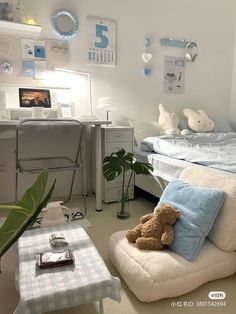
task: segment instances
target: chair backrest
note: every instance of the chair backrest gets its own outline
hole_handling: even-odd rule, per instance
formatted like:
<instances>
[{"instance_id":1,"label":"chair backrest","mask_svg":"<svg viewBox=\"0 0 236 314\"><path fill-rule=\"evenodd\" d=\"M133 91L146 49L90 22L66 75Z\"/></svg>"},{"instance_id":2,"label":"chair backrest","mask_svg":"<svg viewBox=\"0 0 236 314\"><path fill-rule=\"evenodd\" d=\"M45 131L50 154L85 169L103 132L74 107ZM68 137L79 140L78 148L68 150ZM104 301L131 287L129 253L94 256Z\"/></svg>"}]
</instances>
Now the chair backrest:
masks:
<instances>
[{"instance_id":1,"label":"chair backrest","mask_svg":"<svg viewBox=\"0 0 236 314\"><path fill-rule=\"evenodd\" d=\"M45 169L37 178L33 185L26 191L21 199L14 205L1 205L0 208L11 208L10 212L6 219L0 228L0 257L14 244L21 235L31 224L39 214L42 209L46 207L47 203L51 197L55 184L55 180L46 196L44 196L44 193L48 177L48 173Z\"/></svg>"},{"instance_id":2,"label":"chair backrest","mask_svg":"<svg viewBox=\"0 0 236 314\"><path fill-rule=\"evenodd\" d=\"M196 185L201 186L212 188L216 188L225 191L226 195L224 203L208 236L209 239L214 243L221 249L227 251L232 251L236 250L236 177L231 176L219 171L215 170L211 170L195 167L188 167L181 172L180 179L184 180Z\"/></svg>"},{"instance_id":3,"label":"chair backrest","mask_svg":"<svg viewBox=\"0 0 236 314\"><path fill-rule=\"evenodd\" d=\"M70 119L27 119L20 121L16 128L16 164L19 158L45 157L64 156L66 155L77 161L81 147L82 138L84 127L78 120Z\"/></svg>"}]
</instances>

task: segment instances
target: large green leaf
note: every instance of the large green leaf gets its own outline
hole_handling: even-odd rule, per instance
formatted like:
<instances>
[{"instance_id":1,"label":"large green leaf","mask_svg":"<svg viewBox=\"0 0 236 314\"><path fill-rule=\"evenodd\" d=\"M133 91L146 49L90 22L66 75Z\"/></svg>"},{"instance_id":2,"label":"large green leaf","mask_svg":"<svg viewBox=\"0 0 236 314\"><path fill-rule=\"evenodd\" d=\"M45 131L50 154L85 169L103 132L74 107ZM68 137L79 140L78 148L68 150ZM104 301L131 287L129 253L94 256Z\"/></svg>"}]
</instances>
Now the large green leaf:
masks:
<instances>
[{"instance_id":1,"label":"large green leaf","mask_svg":"<svg viewBox=\"0 0 236 314\"><path fill-rule=\"evenodd\" d=\"M111 181L118 177L121 174L123 174L129 170L134 170L132 171L136 174L150 175L152 170L154 170L151 164L149 163L140 162L135 159L133 154L129 152L127 154L124 149L121 149L121 150L117 152L113 152L110 156L105 157L103 161L103 174L107 181Z\"/></svg>"},{"instance_id":2,"label":"large green leaf","mask_svg":"<svg viewBox=\"0 0 236 314\"><path fill-rule=\"evenodd\" d=\"M131 169L131 165L133 160L133 154L131 153L126 153L124 149L121 149L121 150L117 152L113 152L110 156L105 157L103 161L103 174L107 181L111 181L118 177L121 173L126 172Z\"/></svg>"},{"instance_id":3,"label":"large green leaf","mask_svg":"<svg viewBox=\"0 0 236 314\"><path fill-rule=\"evenodd\" d=\"M153 166L149 163L139 162L140 161L136 161L131 165L131 169L134 170L135 174L137 174L150 175L152 170L154 170Z\"/></svg>"},{"instance_id":4,"label":"large green leaf","mask_svg":"<svg viewBox=\"0 0 236 314\"><path fill-rule=\"evenodd\" d=\"M51 196L55 185L55 181L46 196L44 197L44 193L48 177L48 173L45 169L37 178L34 184L26 191L21 199L17 202L15 206L11 206L12 208L4 223L0 228L0 257L13 245L25 230L34 220L39 214L43 207L45 207ZM7 206L1 205L2 208L10 206Z\"/></svg>"}]
</instances>

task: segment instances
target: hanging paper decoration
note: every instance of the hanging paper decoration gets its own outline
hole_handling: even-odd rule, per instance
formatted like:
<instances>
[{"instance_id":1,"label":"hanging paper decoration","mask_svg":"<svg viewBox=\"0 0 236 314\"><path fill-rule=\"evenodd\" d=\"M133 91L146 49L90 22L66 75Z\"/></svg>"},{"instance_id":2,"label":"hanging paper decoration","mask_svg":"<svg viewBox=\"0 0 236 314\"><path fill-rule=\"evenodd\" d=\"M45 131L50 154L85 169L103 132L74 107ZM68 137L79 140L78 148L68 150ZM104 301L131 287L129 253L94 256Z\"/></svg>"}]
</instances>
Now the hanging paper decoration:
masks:
<instances>
[{"instance_id":1,"label":"hanging paper decoration","mask_svg":"<svg viewBox=\"0 0 236 314\"><path fill-rule=\"evenodd\" d=\"M145 38L144 36L144 47L145 51L142 55L142 59L145 64L143 68L141 69L141 73L146 77L151 75L152 71L151 66L150 68L150 63L153 57L151 51L150 53L150 48L152 43L151 42L151 38L146 36Z\"/></svg>"},{"instance_id":2,"label":"hanging paper decoration","mask_svg":"<svg viewBox=\"0 0 236 314\"><path fill-rule=\"evenodd\" d=\"M143 53L142 56L142 58L145 63L149 63L152 59L152 54L150 53Z\"/></svg>"},{"instance_id":3,"label":"hanging paper decoration","mask_svg":"<svg viewBox=\"0 0 236 314\"><path fill-rule=\"evenodd\" d=\"M151 47L151 38L149 37L145 37L144 40L144 47L147 48Z\"/></svg>"},{"instance_id":4,"label":"hanging paper decoration","mask_svg":"<svg viewBox=\"0 0 236 314\"><path fill-rule=\"evenodd\" d=\"M150 76L152 72L152 69L146 66L141 69L142 74L146 77Z\"/></svg>"}]
</instances>

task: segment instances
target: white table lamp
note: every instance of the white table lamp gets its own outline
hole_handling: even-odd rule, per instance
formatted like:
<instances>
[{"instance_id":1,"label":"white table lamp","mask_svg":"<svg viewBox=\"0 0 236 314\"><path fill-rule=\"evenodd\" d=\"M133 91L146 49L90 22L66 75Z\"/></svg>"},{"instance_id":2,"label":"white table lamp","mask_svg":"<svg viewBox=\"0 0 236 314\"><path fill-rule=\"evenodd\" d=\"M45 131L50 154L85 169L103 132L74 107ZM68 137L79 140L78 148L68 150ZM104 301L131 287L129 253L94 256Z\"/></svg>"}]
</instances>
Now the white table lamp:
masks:
<instances>
[{"instance_id":1,"label":"white table lamp","mask_svg":"<svg viewBox=\"0 0 236 314\"><path fill-rule=\"evenodd\" d=\"M116 110L116 107L114 105L114 99L111 97L100 97L98 101L98 108L104 108L106 111L106 118L108 122L109 119L109 112L112 111Z\"/></svg>"}]
</instances>

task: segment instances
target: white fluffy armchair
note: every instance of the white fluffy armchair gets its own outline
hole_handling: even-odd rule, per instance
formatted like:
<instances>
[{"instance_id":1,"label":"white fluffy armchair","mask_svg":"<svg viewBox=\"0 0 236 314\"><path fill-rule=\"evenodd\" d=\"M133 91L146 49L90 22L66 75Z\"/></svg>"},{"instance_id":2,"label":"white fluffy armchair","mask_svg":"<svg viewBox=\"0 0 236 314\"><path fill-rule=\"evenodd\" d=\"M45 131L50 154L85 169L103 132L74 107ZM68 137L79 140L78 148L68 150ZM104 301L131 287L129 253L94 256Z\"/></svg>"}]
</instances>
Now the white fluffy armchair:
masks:
<instances>
[{"instance_id":1,"label":"white fluffy armchair","mask_svg":"<svg viewBox=\"0 0 236 314\"><path fill-rule=\"evenodd\" d=\"M167 249L160 251L141 251L136 248L134 244L129 243L125 237L126 231L121 231L112 235L109 241L109 249L111 260L130 289L136 296L140 300L144 302L150 302L165 298L178 296L194 290L206 282L232 275L236 272L236 179L221 172L217 171L194 167L189 167L182 171L180 178L195 185L221 189L225 191L226 195L225 201L221 210L215 221L212 229L204 243L196 260L192 262L186 260L176 253Z\"/></svg>"}]
</instances>

